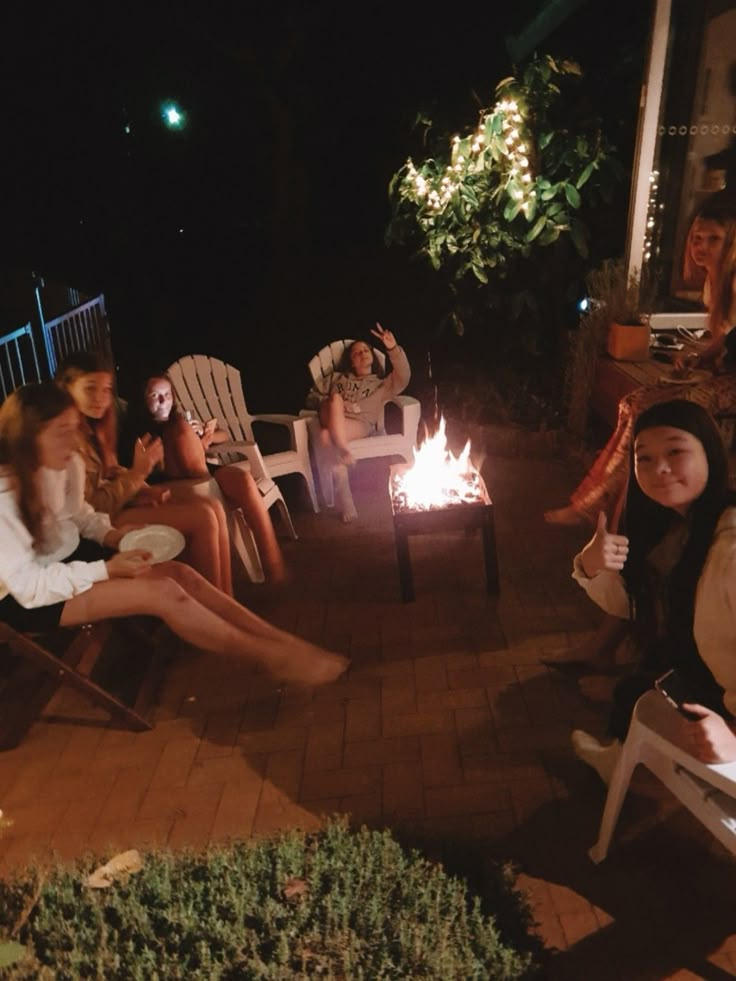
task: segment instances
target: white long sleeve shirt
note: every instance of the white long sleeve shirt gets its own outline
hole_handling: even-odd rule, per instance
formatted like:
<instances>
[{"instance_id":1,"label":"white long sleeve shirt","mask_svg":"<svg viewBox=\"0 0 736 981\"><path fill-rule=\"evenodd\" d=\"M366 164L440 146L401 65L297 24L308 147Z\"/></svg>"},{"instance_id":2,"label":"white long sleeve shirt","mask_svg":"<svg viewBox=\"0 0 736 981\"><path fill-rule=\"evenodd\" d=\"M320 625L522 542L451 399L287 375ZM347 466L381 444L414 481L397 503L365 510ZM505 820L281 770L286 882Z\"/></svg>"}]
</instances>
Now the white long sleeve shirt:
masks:
<instances>
[{"instance_id":1,"label":"white long sleeve shirt","mask_svg":"<svg viewBox=\"0 0 736 981\"><path fill-rule=\"evenodd\" d=\"M96 582L108 579L107 569L104 561L66 563L62 561L74 552L83 536L100 544L112 526L108 515L95 512L84 500L84 464L76 453L67 468L60 471L42 468L36 474L45 511L48 551L41 552L34 550L32 537L21 517L11 476L6 468L0 469L0 600L9 594L23 607L36 608L66 600L87 590Z\"/></svg>"},{"instance_id":2,"label":"white long sleeve shirt","mask_svg":"<svg viewBox=\"0 0 736 981\"><path fill-rule=\"evenodd\" d=\"M736 507L725 509L721 516L696 589L694 619L694 637L699 654L719 685L725 689L724 704L731 714L736 715ZM574 561L573 577L586 591L592 600L608 613L626 620L629 615L628 597L622 577L616 572L603 571L591 578L586 577L579 554Z\"/></svg>"}]
</instances>

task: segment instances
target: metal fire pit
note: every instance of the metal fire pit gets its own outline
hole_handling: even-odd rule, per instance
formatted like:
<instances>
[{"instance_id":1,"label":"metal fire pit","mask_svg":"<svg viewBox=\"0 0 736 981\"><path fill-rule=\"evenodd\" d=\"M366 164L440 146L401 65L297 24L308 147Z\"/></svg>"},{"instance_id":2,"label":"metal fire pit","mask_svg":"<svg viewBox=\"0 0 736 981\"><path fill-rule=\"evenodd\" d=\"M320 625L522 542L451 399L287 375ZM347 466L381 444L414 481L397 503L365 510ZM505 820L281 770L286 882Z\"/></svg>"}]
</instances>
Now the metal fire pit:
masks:
<instances>
[{"instance_id":1,"label":"metal fire pit","mask_svg":"<svg viewBox=\"0 0 736 981\"><path fill-rule=\"evenodd\" d=\"M500 590L494 522L493 506L482 478L478 475L478 488L482 500L469 502L464 501L430 509L412 509L395 500L392 487L394 475L407 469L405 464L392 465L389 489L393 519L401 595L403 602L409 602L415 599L408 538L412 535L462 530L469 531L480 527L486 575L486 589L489 594L498 594Z\"/></svg>"}]
</instances>

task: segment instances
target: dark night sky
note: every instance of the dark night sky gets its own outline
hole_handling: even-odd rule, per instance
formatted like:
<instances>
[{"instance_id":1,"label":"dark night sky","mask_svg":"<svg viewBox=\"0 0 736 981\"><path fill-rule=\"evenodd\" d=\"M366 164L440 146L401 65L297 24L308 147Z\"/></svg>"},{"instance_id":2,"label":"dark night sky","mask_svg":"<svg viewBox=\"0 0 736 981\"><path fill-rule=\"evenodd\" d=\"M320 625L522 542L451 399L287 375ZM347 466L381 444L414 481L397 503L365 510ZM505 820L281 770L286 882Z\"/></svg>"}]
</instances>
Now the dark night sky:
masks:
<instances>
[{"instance_id":1,"label":"dark night sky","mask_svg":"<svg viewBox=\"0 0 736 981\"><path fill-rule=\"evenodd\" d=\"M503 34L519 30L532 3L468 2L430 16L427 6L375 3L359 8L328 0L308 4L281 4L270 14L250 4L117 5L102 17L103 4L3 13L4 232L2 264L40 269L47 275L107 296L114 335L123 330L133 340L145 336L152 358L171 359L186 351L206 320L212 352L236 359L257 338L265 361L274 354L276 325L300 322L294 358L300 363L323 341L381 317L411 318L417 289L416 318L427 319L426 274L387 254L382 242L388 215L386 189L390 176L417 147L410 126L419 109L429 113L440 128L459 129L475 120L479 106L491 104L495 83L511 71ZM625 0L612 11L608 0L589 0L541 49L579 59L588 77L596 111L604 116L611 136L631 153L649 3ZM157 110L165 98L176 98L188 112L189 126L179 134L164 130Z\"/></svg>"}]
</instances>

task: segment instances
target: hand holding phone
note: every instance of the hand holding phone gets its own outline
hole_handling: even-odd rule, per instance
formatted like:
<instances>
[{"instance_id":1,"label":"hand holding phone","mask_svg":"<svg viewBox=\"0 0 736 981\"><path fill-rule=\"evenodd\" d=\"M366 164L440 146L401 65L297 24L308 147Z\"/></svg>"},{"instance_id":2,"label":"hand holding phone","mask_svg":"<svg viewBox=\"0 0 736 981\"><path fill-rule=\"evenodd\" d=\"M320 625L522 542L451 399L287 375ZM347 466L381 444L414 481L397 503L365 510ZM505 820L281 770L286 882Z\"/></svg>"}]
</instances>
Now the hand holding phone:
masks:
<instances>
[{"instance_id":1,"label":"hand holding phone","mask_svg":"<svg viewBox=\"0 0 736 981\"><path fill-rule=\"evenodd\" d=\"M655 687L682 716L690 721L697 721L700 717L692 712L685 710L682 704L697 704L700 700L692 690L689 683L673 668L655 680Z\"/></svg>"}]
</instances>

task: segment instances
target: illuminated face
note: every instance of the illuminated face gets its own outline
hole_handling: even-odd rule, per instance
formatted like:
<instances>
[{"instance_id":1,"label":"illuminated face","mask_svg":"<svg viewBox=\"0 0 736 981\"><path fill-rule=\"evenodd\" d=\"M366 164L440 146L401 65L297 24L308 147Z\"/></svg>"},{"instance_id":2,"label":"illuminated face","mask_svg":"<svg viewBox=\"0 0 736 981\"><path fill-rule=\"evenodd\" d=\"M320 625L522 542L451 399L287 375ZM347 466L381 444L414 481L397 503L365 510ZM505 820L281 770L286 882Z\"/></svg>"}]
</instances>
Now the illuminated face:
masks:
<instances>
[{"instance_id":1,"label":"illuminated face","mask_svg":"<svg viewBox=\"0 0 736 981\"><path fill-rule=\"evenodd\" d=\"M37 448L39 465L56 470L64 470L69 463L76 449L79 426L79 413L76 408L70 407L44 425L37 436Z\"/></svg>"},{"instance_id":2,"label":"illuminated face","mask_svg":"<svg viewBox=\"0 0 736 981\"><path fill-rule=\"evenodd\" d=\"M725 238L725 229L718 222L710 220L696 219L691 232L690 241L691 255L694 263L714 276L721 254Z\"/></svg>"},{"instance_id":3,"label":"illuminated face","mask_svg":"<svg viewBox=\"0 0 736 981\"><path fill-rule=\"evenodd\" d=\"M113 392L112 375L108 372L101 371L83 374L77 377L68 387L68 391L72 396L80 413L86 417L99 420L103 417L112 404Z\"/></svg>"},{"instance_id":4,"label":"illuminated face","mask_svg":"<svg viewBox=\"0 0 736 981\"><path fill-rule=\"evenodd\" d=\"M351 346L349 353L349 359L353 373L360 376L371 374L373 363L373 353L371 348L364 342L358 341Z\"/></svg>"},{"instance_id":5,"label":"illuminated face","mask_svg":"<svg viewBox=\"0 0 736 981\"><path fill-rule=\"evenodd\" d=\"M635 444L635 472L637 481L644 494L662 506L670 508L682 515L686 514L691 504L701 496L707 484L709 471L704 445L693 435L676 427L658 426L644 430L637 436Z\"/></svg>"},{"instance_id":6,"label":"illuminated face","mask_svg":"<svg viewBox=\"0 0 736 981\"><path fill-rule=\"evenodd\" d=\"M173 393L171 385L167 378L155 377L148 380L145 391L145 400L149 413L156 422L167 422L173 405Z\"/></svg>"}]
</instances>

